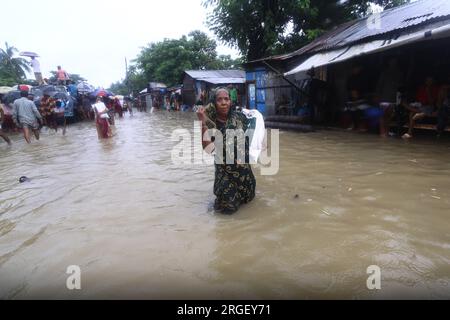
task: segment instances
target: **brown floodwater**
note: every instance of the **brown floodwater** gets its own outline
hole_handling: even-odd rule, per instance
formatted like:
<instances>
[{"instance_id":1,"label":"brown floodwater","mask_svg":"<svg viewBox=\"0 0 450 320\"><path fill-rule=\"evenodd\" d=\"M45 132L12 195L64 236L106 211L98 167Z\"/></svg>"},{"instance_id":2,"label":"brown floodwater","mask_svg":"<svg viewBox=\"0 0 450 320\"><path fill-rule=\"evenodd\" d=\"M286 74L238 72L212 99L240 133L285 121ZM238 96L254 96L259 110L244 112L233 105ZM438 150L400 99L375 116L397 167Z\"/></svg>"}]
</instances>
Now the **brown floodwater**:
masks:
<instances>
[{"instance_id":1,"label":"brown floodwater","mask_svg":"<svg viewBox=\"0 0 450 320\"><path fill-rule=\"evenodd\" d=\"M41 140L26 146L21 136L12 136L13 146L0 143L0 299L99 299L240 299L385 299L405 298L450 299L450 142L421 139L408 142L395 139L381 139L374 135L329 131L310 133L280 132L280 167L277 175L262 176L256 167L257 197L233 216L224 216L213 212L213 194L214 168L210 164L178 165L171 162L171 151L177 143L171 140L172 130L182 128L193 130L194 114L161 112L142 114L116 121L116 137L107 141L98 141L93 122L71 125L65 137L59 132L43 132ZM67 290L67 267L78 265L81 271L81 290ZM381 272L381 290L369 290L367 267L377 265ZM17 180L24 175L32 180L21 185Z\"/></svg>"}]
</instances>

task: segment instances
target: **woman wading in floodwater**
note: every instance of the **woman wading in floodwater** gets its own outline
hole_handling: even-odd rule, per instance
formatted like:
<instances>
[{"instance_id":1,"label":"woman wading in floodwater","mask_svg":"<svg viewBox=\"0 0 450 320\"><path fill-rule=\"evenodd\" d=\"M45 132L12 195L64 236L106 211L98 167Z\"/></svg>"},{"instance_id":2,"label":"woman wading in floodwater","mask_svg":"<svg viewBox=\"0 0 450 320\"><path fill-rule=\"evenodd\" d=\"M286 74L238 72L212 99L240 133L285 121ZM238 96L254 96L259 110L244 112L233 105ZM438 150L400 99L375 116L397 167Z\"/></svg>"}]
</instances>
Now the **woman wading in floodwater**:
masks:
<instances>
[{"instance_id":1,"label":"woman wading in floodwater","mask_svg":"<svg viewBox=\"0 0 450 320\"><path fill-rule=\"evenodd\" d=\"M96 125L99 140L100 139L106 139L110 137L111 136L110 132L110 128L108 120L109 118L108 114L108 110L106 106L103 102L101 97L97 97L96 103L92 105L93 110L95 111Z\"/></svg>"},{"instance_id":2,"label":"woman wading in floodwater","mask_svg":"<svg viewBox=\"0 0 450 320\"><path fill-rule=\"evenodd\" d=\"M237 211L240 205L252 201L255 195L256 182L248 160L249 158L249 150L247 141L244 146L237 144L231 143L227 145L226 131L230 129L241 129L245 132L249 126L249 121L245 115L231 108L231 102L229 94L226 89L218 89L215 93L215 104L211 104L206 108L200 107L197 113L199 119L202 123L203 148L207 150L213 150L215 145L219 146L223 146L223 151L222 162L216 155L215 160L215 172L214 193L216 197L214 209L225 214L232 214ZM209 129L219 129L223 136L223 144L215 142L205 137L205 132ZM227 155L232 153L234 148L234 158L231 163L227 163ZM239 163L238 161L240 152L245 154L245 163Z\"/></svg>"}]
</instances>

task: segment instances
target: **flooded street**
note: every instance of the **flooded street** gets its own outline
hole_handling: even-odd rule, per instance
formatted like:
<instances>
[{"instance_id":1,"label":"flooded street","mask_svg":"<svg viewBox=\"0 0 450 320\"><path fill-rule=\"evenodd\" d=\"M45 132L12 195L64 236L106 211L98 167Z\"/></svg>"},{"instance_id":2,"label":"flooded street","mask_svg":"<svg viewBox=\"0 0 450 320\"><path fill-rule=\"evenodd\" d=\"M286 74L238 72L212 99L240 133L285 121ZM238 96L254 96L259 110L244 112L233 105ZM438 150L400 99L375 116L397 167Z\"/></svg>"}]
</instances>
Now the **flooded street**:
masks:
<instances>
[{"instance_id":1,"label":"flooded street","mask_svg":"<svg viewBox=\"0 0 450 320\"><path fill-rule=\"evenodd\" d=\"M313 299L360 299L403 298L450 299L450 143L424 139L410 142L392 139L383 140L373 135L328 131L305 134L284 131L280 135L280 170L276 176L261 176L259 168L254 169L257 181L257 197L233 216L224 216L213 212L213 195L214 169L211 164L178 166L171 162L171 150L177 143L170 140L173 129L184 128L193 131L194 114L161 112L150 114L135 113L135 117L116 120L116 136L108 141L98 141L94 123L81 123L70 126L64 138L61 133L43 132L41 141L26 145L21 136L12 136L13 146L0 145L0 298L5 299L81 299L130 299ZM67 290L67 266L76 265L81 268L81 290ZM367 267L378 265L381 271L381 290L368 290L366 283L368 278ZM17 180L25 174L31 182L20 184Z\"/></svg>"}]
</instances>

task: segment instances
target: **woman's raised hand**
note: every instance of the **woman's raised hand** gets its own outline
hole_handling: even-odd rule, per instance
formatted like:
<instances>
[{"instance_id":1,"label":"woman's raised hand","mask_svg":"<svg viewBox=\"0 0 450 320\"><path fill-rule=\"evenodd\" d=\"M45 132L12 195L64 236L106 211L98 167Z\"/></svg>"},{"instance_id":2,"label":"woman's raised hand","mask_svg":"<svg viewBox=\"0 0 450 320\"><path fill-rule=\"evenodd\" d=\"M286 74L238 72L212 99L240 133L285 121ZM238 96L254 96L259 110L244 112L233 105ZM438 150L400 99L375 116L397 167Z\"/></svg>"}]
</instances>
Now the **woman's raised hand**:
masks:
<instances>
[{"instance_id":1,"label":"woman's raised hand","mask_svg":"<svg viewBox=\"0 0 450 320\"><path fill-rule=\"evenodd\" d=\"M207 122L206 121L206 115L205 111L206 112L204 107L203 106L199 106L197 110L197 116L199 120L203 123Z\"/></svg>"}]
</instances>

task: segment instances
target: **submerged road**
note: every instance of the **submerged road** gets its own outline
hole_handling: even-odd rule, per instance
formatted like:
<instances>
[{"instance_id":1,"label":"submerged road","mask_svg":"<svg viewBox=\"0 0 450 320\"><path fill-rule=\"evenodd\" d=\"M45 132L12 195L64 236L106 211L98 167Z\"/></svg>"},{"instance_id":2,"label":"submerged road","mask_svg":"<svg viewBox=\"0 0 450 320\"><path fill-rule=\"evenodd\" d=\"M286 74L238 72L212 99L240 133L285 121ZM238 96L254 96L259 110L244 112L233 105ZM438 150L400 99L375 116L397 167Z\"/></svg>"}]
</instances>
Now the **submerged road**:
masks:
<instances>
[{"instance_id":1,"label":"submerged road","mask_svg":"<svg viewBox=\"0 0 450 320\"><path fill-rule=\"evenodd\" d=\"M43 132L41 139L27 146L21 136L12 136L13 147L0 143L0 299L52 298L85 299L151 298L166 299L224 299L247 298L251 299L358 298L372 299L387 298L450 298L450 146L449 142L384 140L375 136L327 131L306 134L280 132L280 167L277 175L263 177L256 167L257 190L256 199L232 216L223 216L212 211L214 170L211 164L178 165L171 162L171 153L177 142L171 141L172 130L183 128L193 131L194 114L161 112L149 114L135 113L134 117L116 120L116 137L106 141L98 141L93 122L71 125L65 137L59 133ZM81 290L67 290L67 268L74 265L81 269ZM367 267L377 265L381 272L381 290L369 290ZM18 178L26 175L31 181L20 184Z\"/></svg>"}]
</instances>

